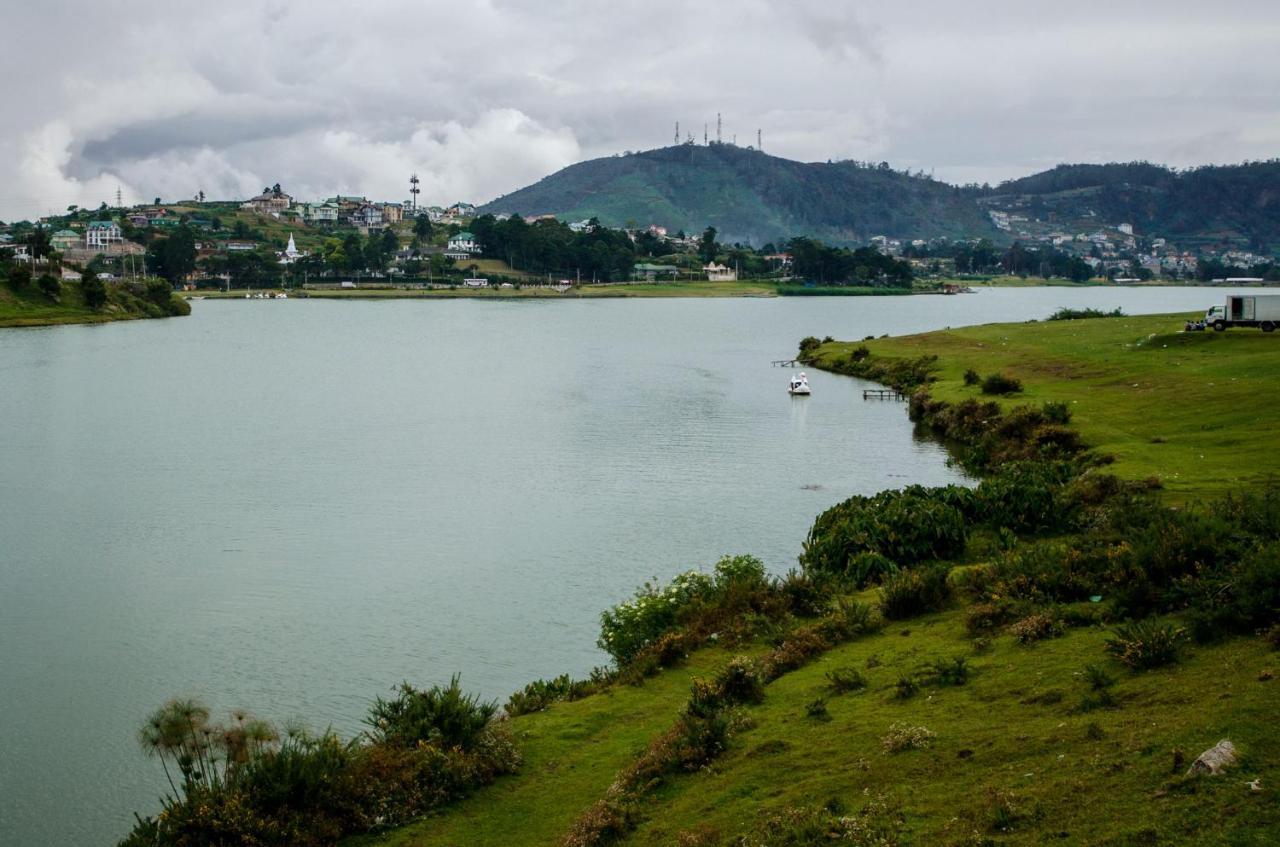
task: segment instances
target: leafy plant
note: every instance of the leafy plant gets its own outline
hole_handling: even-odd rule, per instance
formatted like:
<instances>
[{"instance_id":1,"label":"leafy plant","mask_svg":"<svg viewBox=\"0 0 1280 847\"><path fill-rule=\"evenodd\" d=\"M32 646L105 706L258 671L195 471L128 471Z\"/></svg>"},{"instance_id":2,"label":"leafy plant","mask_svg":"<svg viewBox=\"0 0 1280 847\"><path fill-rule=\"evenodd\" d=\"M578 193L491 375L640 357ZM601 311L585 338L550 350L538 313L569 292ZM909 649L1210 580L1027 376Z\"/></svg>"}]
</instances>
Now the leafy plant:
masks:
<instances>
[{"instance_id":1,"label":"leafy plant","mask_svg":"<svg viewBox=\"0 0 1280 847\"><path fill-rule=\"evenodd\" d=\"M830 689L836 694L843 694L853 691L859 691L865 689L867 682L863 674L855 668L838 668L825 674Z\"/></svg>"},{"instance_id":2,"label":"leafy plant","mask_svg":"<svg viewBox=\"0 0 1280 847\"><path fill-rule=\"evenodd\" d=\"M460 688L458 675L454 675L447 687L434 686L425 690L414 689L407 681L400 686L397 696L389 700L376 699L365 721L375 742L410 747L423 743L430 743L445 747L473 748L498 709L495 701L485 702L473 695L464 694Z\"/></svg>"},{"instance_id":3,"label":"leafy plant","mask_svg":"<svg viewBox=\"0 0 1280 847\"><path fill-rule=\"evenodd\" d=\"M1177 662L1185 636L1184 631L1169 624L1163 624L1150 620L1141 620L1120 627L1113 638L1109 639L1105 646L1106 650L1122 664L1134 671L1146 670Z\"/></svg>"},{"instance_id":4,"label":"leafy plant","mask_svg":"<svg viewBox=\"0 0 1280 847\"><path fill-rule=\"evenodd\" d=\"M982 378L976 370L969 368L963 373L963 382L965 386L972 386L980 384Z\"/></svg>"},{"instance_id":5,"label":"leafy plant","mask_svg":"<svg viewBox=\"0 0 1280 847\"><path fill-rule=\"evenodd\" d=\"M948 580L948 569L944 564L897 572L884 580L880 593L880 606L885 618L893 620L901 619L931 611L938 611L946 606L951 596L951 589Z\"/></svg>"},{"instance_id":6,"label":"leafy plant","mask_svg":"<svg viewBox=\"0 0 1280 847\"><path fill-rule=\"evenodd\" d=\"M1027 644L1046 639L1059 637L1065 632L1061 622L1055 615L1047 613L1035 613L1019 620L1009 627L1009 632L1020 644Z\"/></svg>"},{"instance_id":7,"label":"leafy plant","mask_svg":"<svg viewBox=\"0 0 1280 847\"><path fill-rule=\"evenodd\" d=\"M1023 388L1021 381L1017 379L1001 373L993 373L984 378L981 385L981 393L988 395L1005 395L1022 392Z\"/></svg>"}]
</instances>

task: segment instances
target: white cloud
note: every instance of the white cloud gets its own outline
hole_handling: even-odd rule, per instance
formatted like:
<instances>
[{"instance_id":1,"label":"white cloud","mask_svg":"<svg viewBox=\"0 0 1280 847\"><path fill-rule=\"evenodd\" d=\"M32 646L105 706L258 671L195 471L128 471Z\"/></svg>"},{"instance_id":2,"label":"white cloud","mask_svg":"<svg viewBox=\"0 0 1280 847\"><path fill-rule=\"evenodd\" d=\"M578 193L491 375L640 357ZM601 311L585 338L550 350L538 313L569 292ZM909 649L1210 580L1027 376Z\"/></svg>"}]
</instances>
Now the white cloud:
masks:
<instances>
[{"instance_id":1,"label":"white cloud","mask_svg":"<svg viewBox=\"0 0 1280 847\"><path fill-rule=\"evenodd\" d=\"M1158 8L1080 0L1065 14L1022 2L798 0L785 4L756 0L609 2L391 0L192 4L145 0L94 6L51 0L7 10L0 48L10 84L0 122L0 219L114 197L117 183L131 197L247 194L277 181L304 197L344 192L398 200L415 170L431 202L481 201L515 189L577 159L669 144L674 120L697 137L723 112L726 137L750 144L761 127L767 152L804 160L881 159L955 180L997 180L1065 161L1144 158L1178 165L1274 156L1280 147L1273 88L1280 75L1280 6L1258 0L1221 0L1211 6L1171 0ZM59 44L56 63L46 49L51 37Z\"/></svg>"}]
</instances>

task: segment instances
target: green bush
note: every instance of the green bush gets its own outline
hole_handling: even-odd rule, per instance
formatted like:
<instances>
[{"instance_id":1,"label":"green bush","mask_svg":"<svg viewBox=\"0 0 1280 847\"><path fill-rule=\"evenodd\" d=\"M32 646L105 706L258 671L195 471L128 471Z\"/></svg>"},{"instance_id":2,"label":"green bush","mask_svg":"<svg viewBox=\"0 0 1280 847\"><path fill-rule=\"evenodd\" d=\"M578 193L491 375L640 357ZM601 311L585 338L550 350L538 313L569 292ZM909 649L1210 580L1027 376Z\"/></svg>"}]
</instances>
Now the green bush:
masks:
<instances>
[{"instance_id":1,"label":"green bush","mask_svg":"<svg viewBox=\"0 0 1280 847\"><path fill-rule=\"evenodd\" d=\"M963 382L965 386L974 386L980 384L982 379L980 375L976 370L969 368L963 373Z\"/></svg>"},{"instance_id":2,"label":"green bush","mask_svg":"<svg viewBox=\"0 0 1280 847\"><path fill-rule=\"evenodd\" d=\"M913 486L899 491L885 491L871 497L854 496L820 514L810 530L799 561L806 572L855 576L858 566L886 567L881 560L854 560L863 553L876 553L901 567L909 567L925 560L954 557L962 552L967 538L967 529L964 513L956 504L966 502L971 496L967 489L952 486L936 489Z\"/></svg>"},{"instance_id":3,"label":"green bush","mask_svg":"<svg viewBox=\"0 0 1280 847\"><path fill-rule=\"evenodd\" d=\"M1072 415L1070 407L1066 403L1055 401L1048 401L1042 405L1042 412L1045 418L1051 423L1059 425L1065 425L1070 422Z\"/></svg>"},{"instance_id":4,"label":"green bush","mask_svg":"<svg viewBox=\"0 0 1280 847\"><path fill-rule=\"evenodd\" d=\"M510 696L503 710L511 717L544 710L555 702L576 700L595 692L605 685L608 678L607 672L598 669L589 680L574 680L565 674L550 680L536 680Z\"/></svg>"},{"instance_id":5,"label":"green bush","mask_svg":"<svg viewBox=\"0 0 1280 847\"><path fill-rule=\"evenodd\" d=\"M845 843L857 847L900 847L905 833L905 817L900 809L893 807L882 797L875 797L856 813L848 814L841 804L829 803L824 807L793 807L768 816L761 820L755 830L735 843L742 847L814 847L831 843Z\"/></svg>"},{"instance_id":6,"label":"green bush","mask_svg":"<svg viewBox=\"0 0 1280 847\"><path fill-rule=\"evenodd\" d=\"M1118 317L1126 317L1125 313L1119 307L1109 312L1093 308L1075 309L1063 307L1049 316L1046 320L1054 321Z\"/></svg>"},{"instance_id":7,"label":"green bush","mask_svg":"<svg viewBox=\"0 0 1280 847\"><path fill-rule=\"evenodd\" d=\"M1161 624L1151 620L1135 621L1119 628L1114 637L1108 640L1105 646L1107 651L1122 664L1135 672L1172 664L1178 661L1181 647L1185 637L1183 631L1168 624Z\"/></svg>"},{"instance_id":8,"label":"green bush","mask_svg":"<svg viewBox=\"0 0 1280 847\"><path fill-rule=\"evenodd\" d=\"M1044 613L1037 613L1028 616L1016 622L1009 627L1009 632L1020 644L1027 644L1047 639L1059 637L1063 634L1064 628L1060 620L1055 615Z\"/></svg>"},{"instance_id":9,"label":"green bush","mask_svg":"<svg viewBox=\"0 0 1280 847\"><path fill-rule=\"evenodd\" d=\"M370 727L370 736L376 743L408 747L427 742L445 747L473 748L497 711L497 702L483 702L473 695L464 694L460 688L458 675L454 675L448 687L435 686L425 690L414 689L407 681L400 686L397 696L389 700L377 698L364 722Z\"/></svg>"},{"instance_id":10,"label":"green bush","mask_svg":"<svg viewBox=\"0 0 1280 847\"><path fill-rule=\"evenodd\" d=\"M43 294L50 299L57 301L61 292L61 283L59 279L51 274L45 273L40 276L38 280L38 286Z\"/></svg>"},{"instance_id":11,"label":"green bush","mask_svg":"<svg viewBox=\"0 0 1280 847\"><path fill-rule=\"evenodd\" d=\"M916 615L945 608L951 597L951 589L948 579L948 570L945 564L900 571L884 580L880 593L880 606L884 617L891 620L903 619Z\"/></svg>"},{"instance_id":12,"label":"green bush","mask_svg":"<svg viewBox=\"0 0 1280 847\"><path fill-rule=\"evenodd\" d=\"M838 668L825 674L830 689L837 694L841 694L865 689L867 682L862 673L854 668Z\"/></svg>"},{"instance_id":13,"label":"green bush","mask_svg":"<svg viewBox=\"0 0 1280 847\"><path fill-rule=\"evenodd\" d=\"M871 551L864 551L854 555L849 559L845 573L845 577L855 586L860 589L874 583L880 583L886 576L896 573L899 569L896 563L879 552Z\"/></svg>"},{"instance_id":14,"label":"green bush","mask_svg":"<svg viewBox=\"0 0 1280 847\"><path fill-rule=\"evenodd\" d=\"M981 385L981 392L986 395L1005 395L1022 392L1023 388L1021 381L1001 373L993 373L984 378Z\"/></svg>"},{"instance_id":15,"label":"green bush","mask_svg":"<svg viewBox=\"0 0 1280 847\"><path fill-rule=\"evenodd\" d=\"M966 657L958 656L949 660L941 659L934 660L928 667L928 676L933 683L939 686L962 686L968 682L970 671Z\"/></svg>"},{"instance_id":16,"label":"green bush","mask_svg":"<svg viewBox=\"0 0 1280 847\"><path fill-rule=\"evenodd\" d=\"M96 310L100 309L107 303L108 295L105 283L94 274L90 272L85 272L81 284L82 296L87 307Z\"/></svg>"}]
</instances>

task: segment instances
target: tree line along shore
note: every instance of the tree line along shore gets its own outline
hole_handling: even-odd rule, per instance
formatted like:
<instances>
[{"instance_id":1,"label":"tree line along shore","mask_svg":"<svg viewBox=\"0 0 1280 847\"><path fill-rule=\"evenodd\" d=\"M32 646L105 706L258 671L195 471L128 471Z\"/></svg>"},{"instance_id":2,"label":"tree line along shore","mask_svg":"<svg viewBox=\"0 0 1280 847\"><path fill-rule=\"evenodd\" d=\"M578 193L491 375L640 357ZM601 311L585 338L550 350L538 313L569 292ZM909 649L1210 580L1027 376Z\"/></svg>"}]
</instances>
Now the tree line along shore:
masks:
<instances>
[{"instance_id":1,"label":"tree line along shore","mask_svg":"<svg viewBox=\"0 0 1280 847\"><path fill-rule=\"evenodd\" d=\"M811 366L877 380L911 394L910 416L980 479L975 488L912 486L833 504L810 528L795 572L773 577L750 555L734 555L641 590L602 613L599 644L611 661L587 677L534 681L500 705L467 696L458 680L406 686L370 707L368 732L357 738L280 731L238 715L219 722L195 703L166 703L142 728L144 746L168 763L174 784L161 816L143 819L124 844L559 844L806 845L838 840L859 844L1262 844L1272 831L1280 774L1280 742L1272 732L1280 610L1280 494L1268 482L1275 462L1267 418L1280 387L1270 378L1280 356L1263 333L1180 334L1181 316L1096 317L987 326L860 342L804 339L799 356ZM1228 764L1198 758L1221 741L1232 743Z\"/></svg>"}]
</instances>

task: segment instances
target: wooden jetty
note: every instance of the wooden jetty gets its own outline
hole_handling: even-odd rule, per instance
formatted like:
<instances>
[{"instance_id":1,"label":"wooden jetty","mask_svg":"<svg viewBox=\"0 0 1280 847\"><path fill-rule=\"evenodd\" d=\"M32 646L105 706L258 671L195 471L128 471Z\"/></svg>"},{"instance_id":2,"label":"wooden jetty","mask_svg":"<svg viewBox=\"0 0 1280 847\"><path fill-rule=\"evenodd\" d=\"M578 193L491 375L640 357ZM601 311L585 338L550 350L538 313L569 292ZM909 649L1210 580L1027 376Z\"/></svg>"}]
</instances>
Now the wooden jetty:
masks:
<instances>
[{"instance_id":1,"label":"wooden jetty","mask_svg":"<svg viewBox=\"0 0 1280 847\"><path fill-rule=\"evenodd\" d=\"M909 400L909 396L893 389L863 389L862 394L864 400L882 400L905 401Z\"/></svg>"},{"instance_id":2,"label":"wooden jetty","mask_svg":"<svg viewBox=\"0 0 1280 847\"><path fill-rule=\"evenodd\" d=\"M797 367L799 362L795 359L791 359L787 360L775 360L770 363L774 366L785 367Z\"/></svg>"}]
</instances>

